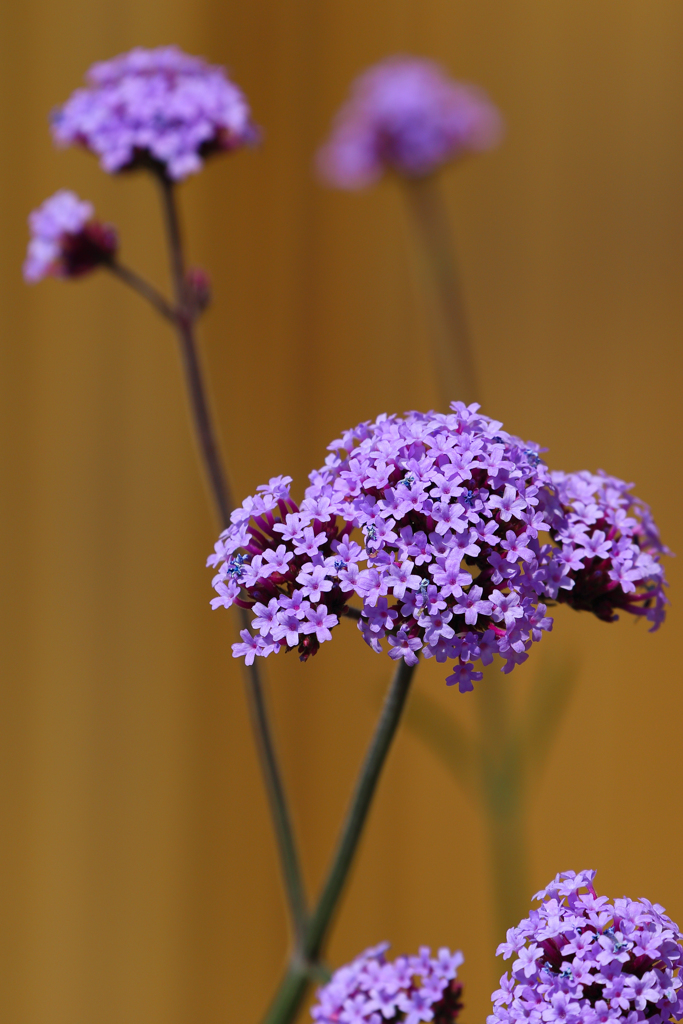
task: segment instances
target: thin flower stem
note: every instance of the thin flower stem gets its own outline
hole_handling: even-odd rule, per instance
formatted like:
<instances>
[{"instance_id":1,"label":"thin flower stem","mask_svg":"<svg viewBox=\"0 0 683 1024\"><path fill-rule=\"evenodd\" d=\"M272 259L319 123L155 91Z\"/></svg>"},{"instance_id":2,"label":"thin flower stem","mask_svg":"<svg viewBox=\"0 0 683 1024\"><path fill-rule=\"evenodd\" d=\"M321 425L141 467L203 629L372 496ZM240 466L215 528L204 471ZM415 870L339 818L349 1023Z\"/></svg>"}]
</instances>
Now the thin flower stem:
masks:
<instances>
[{"instance_id":1,"label":"thin flower stem","mask_svg":"<svg viewBox=\"0 0 683 1024\"><path fill-rule=\"evenodd\" d=\"M280 857L280 861L289 907L295 948L301 948L304 938L308 920L306 900L298 854L285 791L274 745L263 686L257 664L255 660L247 669L247 694L253 730L257 745ZM240 609L242 628L248 628L249 622L247 609Z\"/></svg>"},{"instance_id":2,"label":"thin flower stem","mask_svg":"<svg viewBox=\"0 0 683 1024\"><path fill-rule=\"evenodd\" d=\"M103 264L105 268L149 302L160 315L172 323L175 327L177 323L177 316L175 311L162 294L144 279L131 269L113 258Z\"/></svg>"},{"instance_id":3,"label":"thin flower stem","mask_svg":"<svg viewBox=\"0 0 683 1024\"><path fill-rule=\"evenodd\" d=\"M425 275L432 283L439 326L436 341L436 362L442 396L449 402L456 399L469 403L480 398L467 318L459 277L452 234L449 228L448 213L438 181L433 175L405 180L405 194L417 235L418 248Z\"/></svg>"},{"instance_id":4,"label":"thin flower stem","mask_svg":"<svg viewBox=\"0 0 683 1024\"><path fill-rule=\"evenodd\" d=\"M380 776L400 720L416 667L408 664L401 659L398 664L362 767L327 879L308 928L304 950L307 960L317 960L354 856Z\"/></svg>"},{"instance_id":5,"label":"thin flower stem","mask_svg":"<svg viewBox=\"0 0 683 1024\"><path fill-rule=\"evenodd\" d=\"M176 307L176 327L195 432L221 524L224 530L229 524L232 504L229 486L223 467L204 382L194 330L193 314L188 298L181 233L173 183L164 175L158 175L160 183Z\"/></svg>"},{"instance_id":6,"label":"thin flower stem","mask_svg":"<svg viewBox=\"0 0 683 1024\"><path fill-rule=\"evenodd\" d=\"M173 183L164 176L159 175L176 307L171 309L171 319L179 339L183 369L192 412L194 431L221 528L225 529L230 523L232 501L226 474L223 467L203 377L194 330L194 318L187 290L182 239ZM272 817L295 943L300 946L308 919L302 873L293 827L268 715L266 697L258 666L255 661L246 671L248 702ZM166 316L165 310L153 298L154 291L134 275L118 273L120 277L146 297ZM249 619L246 609L240 609L240 628L249 628Z\"/></svg>"},{"instance_id":7,"label":"thin flower stem","mask_svg":"<svg viewBox=\"0 0 683 1024\"><path fill-rule=\"evenodd\" d=\"M308 990L312 967L319 959L325 939L356 852L378 781L403 711L416 666L410 666L401 660L398 665L362 766L326 881L305 933L304 941L300 950L296 950L279 990L264 1019L264 1024L292 1024Z\"/></svg>"}]
</instances>

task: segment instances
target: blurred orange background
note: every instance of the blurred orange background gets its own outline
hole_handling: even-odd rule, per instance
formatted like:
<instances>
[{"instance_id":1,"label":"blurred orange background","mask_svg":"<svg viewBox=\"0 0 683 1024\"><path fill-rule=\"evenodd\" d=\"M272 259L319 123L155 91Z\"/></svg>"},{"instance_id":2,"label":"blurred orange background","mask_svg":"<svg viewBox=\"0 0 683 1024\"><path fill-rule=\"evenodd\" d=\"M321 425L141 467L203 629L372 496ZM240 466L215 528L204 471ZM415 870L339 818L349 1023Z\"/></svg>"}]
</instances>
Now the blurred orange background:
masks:
<instances>
[{"instance_id":1,"label":"blurred orange background","mask_svg":"<svg viewBox=\"0 0 683 1024\"><path fill-rule=\"evenodd\" d=\"M46 115L76 87L89 64L132 47L172 42L230 67L265 131L261 148L212 162L181 189L191 261L210 270L216 295L200 332L227 459L239 498L279 472L293 475L295 497L339 430L382 412L435 407L439 396L429 348L429 317L416 278L402 198L394 181L355 196L323 189L312 176L311 159L354 75L388 53L407 52L435 57L456 77L482 84L505 114L509 134L499 150L448 170L444 177L475 340L484 412L547 447L550 467L603 469L636 482L636 493L651 504L665 541L680 552L680 428L683 301L683 8L677 0L370 0L61 0L5 4L2 17L2 360L3 684L0 692L2 980L1 1021L10 1024L246 1024L257 1021L276 985L286 952L286 920L270 826L249 729L229 614L209 611L211 573L203 567L216 533L194 457L173 337L136 298L102 273L84 281L25 287L21 279L28 212L59 187L72 187L120 230L125 260L166 285L161 226L152 183L141 175L111 179L80 151L54 152ZM655 636L630 620L610 626L562 607L553 633L506 682L519 698L546 656L579 664L578 681L546 770L534 783L528 815L532 892L562 869L596 867L599 892L652 898L682 920L680 559L667 564L673 602L666 626ZM334 966L385 937L397 952L445 944L465 952L466 1024L482 1024L499 973L483 814L429 749L404 727L392 753L327 954ZM348 622L310 663L272 657L267 664L277 731L311 892L319 885L391 664L371 652ZM472 717L472 697L446 690L440 665L419 669L416 686L467 726Z\"/></svg>"}]
</instances>

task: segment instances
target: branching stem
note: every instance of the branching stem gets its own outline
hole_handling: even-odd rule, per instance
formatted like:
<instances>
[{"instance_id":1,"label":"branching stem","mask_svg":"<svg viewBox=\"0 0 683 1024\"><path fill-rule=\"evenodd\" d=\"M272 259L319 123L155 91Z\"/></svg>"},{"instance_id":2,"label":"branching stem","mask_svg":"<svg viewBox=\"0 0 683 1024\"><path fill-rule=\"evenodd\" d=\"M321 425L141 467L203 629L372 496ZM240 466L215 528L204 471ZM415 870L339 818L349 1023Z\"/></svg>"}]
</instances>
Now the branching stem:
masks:
<instances>
[{"instance_id":1,"label":"branching stem","mask_svg":"<svg viewBox=\"0 0 683 1024\"><path fill-rule=\"evenodd\" d=\"M310 982L312 967L318 960L358 846L380 775L401 717L416 666L408 666L401 660L398 665L360 772L349 808L324 886L307 928L301 948L295 951L279 990L266 1015L263 1024L292 1024L305 997Z\"/></svg>"},{"instance_id":2,"label":"branching stem","mask_svg":"<svg viewBox=\"0 0 683 1024\"><path fill-rule=\"evenodd\" d=\"M149 283L129 268L114 259L106 263L107 269L141 296L174 327L179 341L181 358L192 417L193 430L221 529L229 526L232 501L228 480L223 466L203 375L195 333L196 313L186 279L182 239L173 183L162 174L156 174L160 185L175 302L170 302ZM268 715L266 696L257 661L245 669L249 707L272 816L296 949L300 948L308 921L302 874L291 818ZM241 629L249 628L249 618L246 609L239 609Z\"/></svg>"}]
</instances>

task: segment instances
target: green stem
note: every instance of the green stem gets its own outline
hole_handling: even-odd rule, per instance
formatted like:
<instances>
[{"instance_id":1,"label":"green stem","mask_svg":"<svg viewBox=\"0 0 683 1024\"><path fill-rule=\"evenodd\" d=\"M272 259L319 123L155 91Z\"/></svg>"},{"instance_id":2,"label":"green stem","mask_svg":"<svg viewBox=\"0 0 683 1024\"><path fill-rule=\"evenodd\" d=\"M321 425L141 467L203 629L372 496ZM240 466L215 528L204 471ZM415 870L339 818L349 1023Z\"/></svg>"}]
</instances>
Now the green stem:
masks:
<instances>
[{"instance_id":1,"label":"green stem","mask_svg":"<svg viewBox=\"0 0 683 1024\"><path fill-rule=\"evenodd\" d=\"M318 960L358 846L380 775L400 720L416 666L408 666L401 660L398 665L362 766L327 878L305 933L301 949L296 951L276 996L264 1019L264 1024L292 1024L307 992L312 966Z\"/></svg>"},{"instance_id":2,"label":"green stem","mask_svg":"<svg viewBox=\"0 0 683 1024\"><path fill-rule=\"evenodd\" d=\"M487 672L484 679L475 690L480 723L481 777L483 803L488 822L495 908L496 940L502 941L508 928L517 923L528 909L529 889L528 856L525 825L526 780L518 734L513 725L508 691L509 681L498 672Z\"/></svg>"},{"instance_id":3,"label":"green stem","mask_svg":"<svg viewBox=\"0 0 683 1024\"><path fill-rule=\"evenodd\" d=\"M105 268L149 302L160 315L176 326L177 316L175 309L169 304L165 297L143 278L128 267L113 258L103 264Z\"/></svg>"},{"instance_id":4,"label":"green stem","mask_svg":"<svg viewBox=\"0 0 683 1024\"><path fill-rule=\"evenodd\" d=\"M175 323L195 433L209 481L211 493L217 508L219 520L223 529L229 525L232 502L226 474L223 466L204 381L194 329L193 315L188 300L181 232L175 196L175 184L163 175L159 175L176 307L176 318Z\"/></svg>"},{"instance_id":5,"label":"green stem","mask_svg":"<svg viewBox=\"0 0 683 1024\"><path fill-rule=\"evenodd\" d=\"M418 248L425 277L431 281L439 325L436 338L436 365L442 397L449 402L456 399L469 403L480 399L481 395L476 373L469 330L447 211L441 190L435 175L405 180L405 193L417 236Z\"/></svg>"},{"instance_id":6,"label":"green stem","mask_svg":"<svg viewBox=\"0 0 683 1024\"><path fill-rule=\"evenodd\" d=\"M247 669L247 695L253 730L257 745L279 852L281 869L290 912L295 948L301 948L304 939L308 916L303 880L285 791L274 745L263 686L255 660ZM248 628L249 621L247 609L240 609L242 628Z\"/></svg>"}]
</instances>

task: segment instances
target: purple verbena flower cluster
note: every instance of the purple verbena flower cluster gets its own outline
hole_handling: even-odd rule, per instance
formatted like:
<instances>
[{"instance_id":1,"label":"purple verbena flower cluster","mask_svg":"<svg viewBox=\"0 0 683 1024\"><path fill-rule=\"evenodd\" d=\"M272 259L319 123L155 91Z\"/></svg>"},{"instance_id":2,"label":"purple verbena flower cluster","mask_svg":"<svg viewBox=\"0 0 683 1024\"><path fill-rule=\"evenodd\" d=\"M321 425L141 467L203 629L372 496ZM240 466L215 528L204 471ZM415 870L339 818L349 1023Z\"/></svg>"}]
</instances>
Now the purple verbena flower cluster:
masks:
<instances>
[{"instance_id":1,"label":"purple verbena flower cluster","mask_svg":"<svg viewBox=\"0 0 683 1024\"><path fill-rule=\"evenodd\" d=\"M395 56L373 66L355 81L350 98L337 115L330 138L319 153L318 164L321 175L332 185L348 189L362 188L376 181L387 168L409 177L419 177L432 173L447 161L494 147L502 136L502 120L498 111L480 88L455 81L434 61L419 58Z\"/></svg>"},{"instance_id":2,"label":"purple verbena flower cluster","mask_svg":"<svg viewBox=\"0 0 683 1024\"><path fill-rule=\"evenodd\" d=\"M69 190L60 190L29 215L31 236L23 269L24 279L32 284L49 276L64 278L81 276L112 257L117 248L117 237L114 229L95 220L93 206Z\"/></svg>"},{"instance_id":3,"label":"purple verbena flower cluster","mask_svg":"<svg viewBox=\"0 0 683 1024\"><path fill-rule=\"evenodd\" d=\"M213 607L239 605L253 610L252 631L244 629L232 653L247 660L298 647L302 661L315 654L344 614L355 616L365 641L379 653L386 638L390 657L415 664L418 654L456 663L446 681L467 692L482 675L474 665L487 665L500 653L506 673L525 660L530 646L552 627L545 603L567 600L575 588L586 592L599 570L603 602L590 608L604 612L607 605L643 612L660 618L662 574L656 561L655 531L645 506L608 484L603 501L619 507L595 513L592 532L571 517L590 515L587 505L574 496L581 491L583 475L563 476L556 485L534 443L525 443L504 431L500 423L478 413L478 406L452 402L450 414L410 412L405 418L385 415L354 428L332 443L325 465L313 474L300 507L290 496L291 477L275 477L233 512L231 526L222 533L208 564L215 567ZM640 594L626 591L609 573L624 574L623 558L638 566ZM640 513L641 521L621 515L623 505ZM348 607L355 594L362 602L360 613ZM611 515L607 533L598 527Z\"/></svg>"},{"instance_id":4,"label":"purple verbena flower cluster","mask_svg":"<svg viewBox=\"0 0 683 1024\"><path fill-rule=\"evenodd\" d=\"M187 55L174 45L150 50L137 48L107 61L93 65L86 76L87 87L78 90L52 116L52 128L55 141L62 145L81 144L99 157L102 168L111 173L142 166L152 166L174 180L180 180L201 169L203 158L213 153L232 150L255 140L257 135L244 94L227 76L223 67L210 65L200 58Z\"/></svg>"},{"instance_id":5,"label":"purple verbena flower cluster","mask_svg":"<svg viewBox=\"0 0 683 1024\"><path fill-rule=\"evenodd\" d=\"M562 592L561 600L577 610L588 610L604 621L615 621L615 608L646 617L652 624L651 631L656 630L665 617L665 606L668 602L663 589L666 583L659 556L670 553L662 543L648 506L629 493L633 485L602 473L598 475L583 471L571 474L556 472L551 474L564 514L563 526L552 535L563 549L556 557L574 586Z\"/></svg>"},{"instance_id":6,"label":"purple verbena flower cluster","mask_svg":"<svg viewBox=\"0 0 683 1024\"><path fill-rule=\"evenodd\" d=\"M454 658L457 663L447 682L467 691L480 676L473 664L490 664L495 652L505 656L507 669L526 659L528 646L552 625L540 597L572 584L557 571L551 547L540 543L538 533L552 525L553 494L550 475L534 444L527 444L503 431L500 423L477 413L478 406L453 403L450 415L411 413L404 419L387 415L354 428L333 443L324 468L313 473L300 508L289 497L290 478L277 478L232 514L233 524L223 533L209 564L222 564L213 582L218 594L213 607L238 603L253 608L255 636L243 630L242 643L234 646L235 656L266 656L283 646L298 647L303 658L318 651L355 593L363 602L359 626L367 643L377 652L386 637L390 657L416 663L418 651L441 662Z\"/></svg>"},{"instance_id":7,"label":"purple verbena flower cluster","mask_svg":"<svg viewBox=\"0 0 683 1024\"><path fill-rule=\"evenodd\" d=\"M453 1024L462 1008L461 998L462 986L457 980L457 970L464 960L460 952L451 953L447 948L440 949L436 957L431 957L430 947L421 947L418 956L403 956L388 962L384 955L390 943L383 943L362 953L352 962L336 971L327 985L316 992L318 1001L311 1011L312 1018L320 1024L416 1024L431 1021L435 1024Z\"/></svg>"},{"instance_id":8,"label":"purple verbena flower cluster","mask_svg":"<svg viewBox=\"0 0 683 1024\"><path fill-rule=\"evenodd\" d=\"M493 995L494 1013L488 1017L488 1024L607 1024L614 1022L659 1024L683 1018L680 969L683 964L683 936L661 906L646 900L616 899L612 904L605 896L597 896L593 885L594 871L560 872L554 881L534 897L543 903L509 933L496 952L507 958L515 956L511 972L502 976L499 989Z\"/></svg>"}]
</instances>

